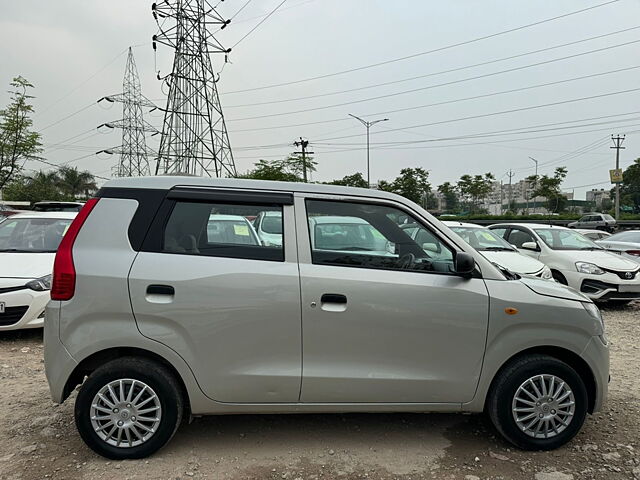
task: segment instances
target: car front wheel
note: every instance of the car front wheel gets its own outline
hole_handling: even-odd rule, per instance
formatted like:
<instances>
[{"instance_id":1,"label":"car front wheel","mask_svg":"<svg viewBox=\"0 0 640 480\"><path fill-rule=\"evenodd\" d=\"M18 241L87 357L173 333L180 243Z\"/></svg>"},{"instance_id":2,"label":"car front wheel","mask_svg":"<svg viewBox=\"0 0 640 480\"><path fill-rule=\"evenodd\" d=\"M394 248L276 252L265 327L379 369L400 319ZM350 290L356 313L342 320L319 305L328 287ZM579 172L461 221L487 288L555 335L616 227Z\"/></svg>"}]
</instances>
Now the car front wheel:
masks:
<instances>
[{"instance_id":1,"label":"car front wheel","mask_svg":"<svg viewBox=\"0 0 640 480\"><path fill-rule=\"evenodd\" d=\"M111 459L133 459L146 457L160 449L173 437L182 418L183 410L183 402L180 388L173 374L160 364L144 359L131 357L114 360L102 366L93 372L83 384L75 402L75 419L78 430L85 443L97 453Z\"/></svg>"},{"instance_id":2,"label":"car front wheel","mask_svg":"<svg viewBox=\"0 0 640 480\"><path fill-rule=\"evenodd\" d=\"M545 355L528 355L513 362L500 372L494 382L488 400L487 409L492 422L505 439L520 448L527 450L548 450L560 447L573 438L583 425L587 413L588 399L586 388L582 379L571 366L555 358Z\"/></svg>"}]
</instances>

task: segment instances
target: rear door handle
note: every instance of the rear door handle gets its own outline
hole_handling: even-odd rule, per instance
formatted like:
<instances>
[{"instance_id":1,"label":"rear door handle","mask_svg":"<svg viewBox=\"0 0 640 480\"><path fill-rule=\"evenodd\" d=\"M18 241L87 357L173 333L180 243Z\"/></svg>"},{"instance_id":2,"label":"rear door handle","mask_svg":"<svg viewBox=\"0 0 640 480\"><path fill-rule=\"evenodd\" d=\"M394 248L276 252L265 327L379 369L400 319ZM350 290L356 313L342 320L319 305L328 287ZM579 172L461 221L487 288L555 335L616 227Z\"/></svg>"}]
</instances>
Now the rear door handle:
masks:
<instances>
[{"instance_id":1,"label":"rear door handle","mask_svg":"<svg viewBox=\"0 0 640 480\"><path fill-rule=\"evenodd\" d=\"M168 295L173 296L175 293L175 288L169 285L159 285L155 284L153 285L149 285L146 290L147 294L152 295Z\"/></svg>"},{"instance_id":2,"label":"rear door handle","mask_svg":"<svg viewBox=\"0 0 640 480\"><path fill-rule=\"evenodd\" d=\"M345 295L339 294L328 294L328 293L322 295L321 300L322 303L345 304L347 304L347 298Z\"/></svg>"}]
</instances>

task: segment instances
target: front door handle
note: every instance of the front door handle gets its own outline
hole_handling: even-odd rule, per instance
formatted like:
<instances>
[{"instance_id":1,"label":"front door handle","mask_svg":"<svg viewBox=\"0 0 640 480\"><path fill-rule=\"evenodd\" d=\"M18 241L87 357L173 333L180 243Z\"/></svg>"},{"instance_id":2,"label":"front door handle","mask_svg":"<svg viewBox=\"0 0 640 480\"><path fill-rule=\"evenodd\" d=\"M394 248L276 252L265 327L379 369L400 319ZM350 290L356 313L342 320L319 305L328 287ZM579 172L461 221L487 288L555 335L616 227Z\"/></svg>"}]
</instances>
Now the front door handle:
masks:
<instances>
[{"instance_id":1,"label":"front door handle","mask_svg":"<svg viewBox=\"0 0 640 480\"><path fill-rule=\"evenodd\" d=\"M169 285L162 285L154 284L147 287L146 293L150 295L168 295L173 296L175 293L175 288Z\"/></svg>"},{"instance_id":2,"label":"front door handle","mask_svg":"<svg viewBox=\"0 0 640 480\"><path fill-rule=\"evenodd\" d=\"M327 293L322 295L321 300L322 303L345 304L346 306L347 302L347 298L345 295L339 294L331 294Z\"/></svg>"}]
</instances>

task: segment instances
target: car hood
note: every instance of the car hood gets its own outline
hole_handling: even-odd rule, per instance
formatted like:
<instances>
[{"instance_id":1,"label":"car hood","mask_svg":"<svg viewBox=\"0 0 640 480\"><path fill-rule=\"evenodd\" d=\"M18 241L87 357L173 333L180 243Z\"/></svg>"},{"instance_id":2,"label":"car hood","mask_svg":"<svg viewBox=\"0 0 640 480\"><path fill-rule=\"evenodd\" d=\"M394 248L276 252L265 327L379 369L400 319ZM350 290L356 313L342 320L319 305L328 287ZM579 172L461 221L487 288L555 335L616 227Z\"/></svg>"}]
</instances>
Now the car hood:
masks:
<instances>
[{"instance_id":1,"label":"car hood","mask_svg":"<svg viewBox=\"0 0 640 480\"><path fill-rule=\"evenodd\" d=\"M533 277L523 277L519 280L532 291L540 295L551 297L561 298L570 300L591 302L591 300L583 294L572 288L558 283L540 279Z\"/></svg>"},{"instance_id":2,"label":"car hood","mask_svg":"<svg viewBox=\"0 0 640 480\"><path fill-rule=\"evenodd\" d=\"M52 272L55 253L22 253L0 252L0 278L16 278L35 279L46 275Z\"/></svg>"},{"instance_id":3,"label":"car hood","mask_svg":"<svg viewBox=\"0 0 640 480\"><path fill-rule=\"evenodd\" d=\"M568 257L574 262L582 261L595 264L600 267L606 269L620 271L635 271L638 267L637 263L627 259L619 255L603 250L595 250L591 251L587 250L581 251L555 251Z\"/></svg>"},{"instance_id":4,"label":"car hood","mask_svg":"<svg viewBox=\"0 0 640 480\"><path fill-rule=\"evenodd\" d=\"M515 273L530 274L539 272L544 266L544 264L537 260L516 252L504 251L480 251L481 254L490 261L495 263Z\"/></svg>"}]
</instances>

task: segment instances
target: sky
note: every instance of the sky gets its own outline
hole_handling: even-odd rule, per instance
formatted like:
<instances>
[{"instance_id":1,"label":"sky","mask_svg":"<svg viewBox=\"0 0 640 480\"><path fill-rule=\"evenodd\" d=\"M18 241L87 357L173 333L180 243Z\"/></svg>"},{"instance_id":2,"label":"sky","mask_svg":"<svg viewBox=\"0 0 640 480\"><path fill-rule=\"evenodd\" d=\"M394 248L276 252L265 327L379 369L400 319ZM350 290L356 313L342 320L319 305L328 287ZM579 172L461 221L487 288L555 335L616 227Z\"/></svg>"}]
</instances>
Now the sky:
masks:
<instances>
[{"instance_id":1,"label":"sky","mask_svg":"<svg viewBox=\"0 0 640 480\"><path fill-rule=\"evenodd\" d=\"M619 161L624 169L640 154L640 0L571 0L454 0L437 2L412 0L288 0L233 49L225 66L223 55L213 55L214 66L221 74L218 86L238 172L248 171L256 161L282 158L296 150L292 143L301 136L309 140L318 166L314 181L327 181L366 170L365 127L348 115L353 114L371 120L390 119L371 128L371 181L395 178L403 167L421 167L429 171L432 185L456 181L461 175L491 173L506 183L511 169L514 182L534 173L536 158L540 174L552 174L556 167L565 166L569 172L564 187L583 199L586 189L609 188L608 171L616 163L610 135L627 134ZM173 56L169 47L152 48L151 37L159 30L151 14L151 1L136 0L82 1L0 0L0 107L7 104L10 78L21 75L34 84L34 128L42 133L45 159L52 164L68 164L107 178L119 158L94 152L120 144L120 132L95 127L122 116L121 106L96 104L100 97L121 92L127 49L132 45L144 95L164 107L166 87L156 77L170 72ZM282 0L223 0L217 10L226 19L245 7L216 38L224 46L233 46L280 4ZM161 129L162 112L144 112L147 121ZM48 165L33 161L24 165L28 170L51 169ZM553 20L546 20L595 6L589 10ZM158 147L158 136L148 140L153 149Z\"/></svg>"}]
</instances>

